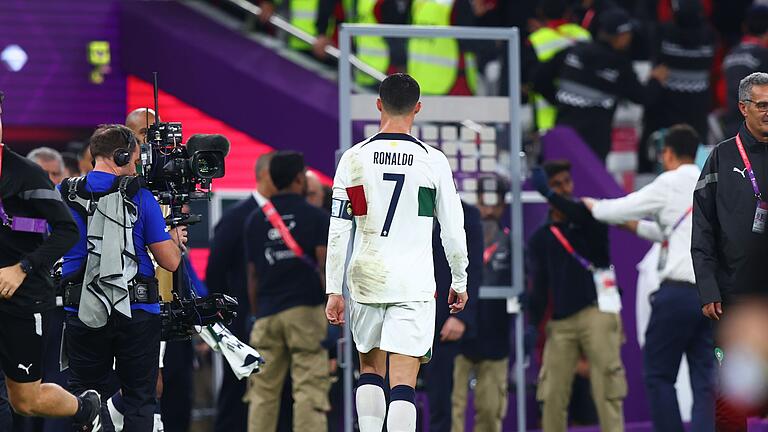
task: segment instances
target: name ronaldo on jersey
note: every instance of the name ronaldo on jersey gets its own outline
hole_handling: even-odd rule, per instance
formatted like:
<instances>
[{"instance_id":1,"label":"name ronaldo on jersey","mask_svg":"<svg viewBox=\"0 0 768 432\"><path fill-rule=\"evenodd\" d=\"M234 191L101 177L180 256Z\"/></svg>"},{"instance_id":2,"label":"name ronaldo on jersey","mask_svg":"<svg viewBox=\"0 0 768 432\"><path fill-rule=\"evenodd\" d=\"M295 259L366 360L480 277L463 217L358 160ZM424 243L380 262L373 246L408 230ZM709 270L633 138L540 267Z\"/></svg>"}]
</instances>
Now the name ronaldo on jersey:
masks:
<instances>
[{"instance_id":1,"label":"name ronaldo on jersey","mask_svg":"<svg viewBox=\"0 0 768 432\"><path fill-rule=\"evenodd\" d=\"M373 163L376 164L386 165L405 166L413 166L414 157L412 154L408 154L389 152L373 152Z\"/></svg>"}]
</instances>

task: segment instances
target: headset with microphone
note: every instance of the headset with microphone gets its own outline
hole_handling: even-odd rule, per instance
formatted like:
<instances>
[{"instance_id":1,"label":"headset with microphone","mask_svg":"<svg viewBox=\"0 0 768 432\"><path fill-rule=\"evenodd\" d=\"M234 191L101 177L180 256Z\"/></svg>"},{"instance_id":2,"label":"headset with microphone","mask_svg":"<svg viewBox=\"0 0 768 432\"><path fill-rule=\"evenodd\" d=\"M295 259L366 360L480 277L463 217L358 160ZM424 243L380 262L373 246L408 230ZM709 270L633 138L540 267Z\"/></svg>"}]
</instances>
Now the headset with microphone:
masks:
<instances>
[{"instance_id":1,"label":"headset with microphone","mask_svg":"<svg viewBox=\"0 0 768 432\"><path fill-rule=\"evenodd\" d=\"M119 148L114 150L113 155L113 160L118 167L122 167L127 165L130 163L133 151L138 144L136 136L128 129L123 126L118 126L117 129L125 139L128 145L126 148Z\"/></svg>"}]
</instances>

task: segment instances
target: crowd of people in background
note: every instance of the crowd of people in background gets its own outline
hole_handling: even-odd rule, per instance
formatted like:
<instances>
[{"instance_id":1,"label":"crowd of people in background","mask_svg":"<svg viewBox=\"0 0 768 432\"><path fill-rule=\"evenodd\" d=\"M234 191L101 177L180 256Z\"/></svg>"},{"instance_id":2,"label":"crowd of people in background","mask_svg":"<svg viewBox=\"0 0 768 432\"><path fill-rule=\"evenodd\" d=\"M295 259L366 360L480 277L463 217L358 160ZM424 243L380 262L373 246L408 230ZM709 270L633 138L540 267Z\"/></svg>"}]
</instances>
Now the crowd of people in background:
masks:
<instances>
[{"instance_id":1,"label":"crowd of people in background","mask_svg":"<svg viewBox=\"0 0 768 432\"><path fill-rule=\"evenodd\" d=\"M293 37L287 37L288 46L326 63L334 64L324 49L336 43L340 23L505 27L515 26L521 30L522 98L535 109L531 132L542 134L557 124L573 127L601 160L612 150L611 134L613 114L626 100L642 106L642 116L637 125L637 172L658 173L657 159L661 146L658 132L680 123L692 125L705 145L713 145L735 133L740 118L734 94L740 79L752 72L764 70L768 59L768 4L751 0L724 2L712 0L524 0L511 2L494 0L371 0L354 2L339 0L250 0L264 10L255 24L257 30L281 37L269 23L270 16L279 14L298 28L317 38L314 46ZM507 95L505 47L497 42L409 38L355 37L352 44L359 58L382 73L406 72L424 84L423 93L437 95ZM377 80L359 71L355 75L356 84L376 89ZM218 6L236 11L226 0L208 0ZM637 73L640 64L648 65L649 73Z\"/></svg>"}]
</instances>

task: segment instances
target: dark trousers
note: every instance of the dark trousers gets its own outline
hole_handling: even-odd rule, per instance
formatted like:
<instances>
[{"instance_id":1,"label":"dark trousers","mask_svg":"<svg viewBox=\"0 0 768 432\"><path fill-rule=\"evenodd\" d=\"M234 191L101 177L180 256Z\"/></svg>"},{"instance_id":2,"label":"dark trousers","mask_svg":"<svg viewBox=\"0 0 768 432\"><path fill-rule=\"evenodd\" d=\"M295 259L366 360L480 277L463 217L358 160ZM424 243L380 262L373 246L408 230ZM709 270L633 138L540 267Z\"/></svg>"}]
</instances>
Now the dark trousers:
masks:
<instances>
[{"instance_id":1,"label":"dark trousers","mask_svg":"<svg viewBox=\"0 0 768 432\"><path fill-rule=\"evenodd\" d=\"M11 431L13 426L13 420L11 412L11 408L9 403L4 373L0 370L0 430L5 431Z\"/></svg>"},{"instance_id":2,"label":"dark trousers","mask_svg":"<svg viewBox=\"0 0 768 432\"><path fill-rule=\"evenodd\" d=\"M455 358L459 353L459 343L455 342L442 343L437 339L434 343L434 355L428 364L423 367L425 378L427 382L427 393L429 404L429 432L451 432L453 379Z\"/></svg>"},{"instance_id":3,"label":"dark trousers","mask_svg":"<svg viewBox=\"0 0 768 432\"><path fill-rule=\"evenodd\" d=\"M162 415L165 432L187 432L190 426L193 396L193 369L194 353L191 341L169 341L167 345L164 359L163 378ZM231 432L240 429L230 429Z\"/></svg>"},{"instance_id":4,"label":"dark trousers","mask_svg":"<svg viewBox=\"0 0 768 432\"><path fill-rule=\"evenodd\" d=\"M57 308L47 313L44 317L44 325L45 327L44 336L43 381L45 383L55 383L66 389L69 381L69 370L60 371L60 354L65 316L65 312L63 308ZM70 418L64 419L47 418L43 420L43 432L70 432L72 427L72 422Z\"/></svg>"},{"instance_id":5,"label":"dark trousers","mask_svg":"<svg viewBox=\"0 0 768 432\"><path fill-rule=\"evenodd\" d=\"M694 401L692 412L691 430L699 432L714 432L714 345L711 325L708 319L702 314L696 285L682 282L671 282L665 281L651 297L652 311L646 334L646 342L643 350L644 360L644 377L655 432L684 432L680 415L675 386L682 355L685 354L689 365Z\"/></svg>"},{"instance_id":6,"label":"dark trousers","mask_svg":"<svg viewBox=\"0 0 768 432\"><path fill-rule=\"evenodd\" d=\"M223 370L222 383L219 392L217 402L217 412L214 429L214 432L224 432L243 431L247 430L248 406L243 400L246 391L247 383L247 379L242 380L238 380L229 366L225 363ZM238 339L245 342L249 341L249 335L246 326L245 318L247 313L238 312L238 318L232 321L232 325L228 327ZM247 298L244 295L237 298L244 299L247 303Z\"/></svg>"},{"instance_id":7,"label":"dark trousers","mask_svg":"<svg viewBox=\"0 0 768 432\"><path fill-rule=\"evenodd\" d=\"M70 364L70 391L77 395L88 389L97 389L105 400L112 394L110 382L113 366L113 359L117 360L115 373L119 381L125 407L124 432L152 432L156 405L156 388L159 366L160 320L159 315L154 315L138 310L134 310L130 319L115 311L105 326L97 329L89 328L78 319L76 313L69 313L66 320L65 342Z\"/></svg>"},{"instance_id":8,"label":"dark trousers","mask_svg":"<svg viewBox=\"0 0 768 432\"><path fill-rule=\"evenodd\" d=\"M214 431L219 432L245 431L247 428L247 420L248 406L242 401L246 390L247 380L238 380L228 365L224 365L223 372L222 383L218 397L217 406L217 413Z\"/></svg>"}]
</instances>

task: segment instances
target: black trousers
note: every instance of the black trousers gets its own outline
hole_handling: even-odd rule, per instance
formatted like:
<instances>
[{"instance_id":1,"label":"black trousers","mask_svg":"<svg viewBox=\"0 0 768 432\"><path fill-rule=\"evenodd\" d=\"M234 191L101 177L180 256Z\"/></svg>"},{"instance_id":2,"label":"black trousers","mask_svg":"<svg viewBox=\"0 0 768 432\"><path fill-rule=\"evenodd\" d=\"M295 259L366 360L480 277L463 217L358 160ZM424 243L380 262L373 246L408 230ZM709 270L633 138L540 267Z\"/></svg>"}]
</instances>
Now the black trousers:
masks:
<instances>
[{"instance_id":1,"label":"black trousers","mask_svg":"<svg viewBox=\"0 0 768 432\"><path fill-rule=\"evenodd\" d=\"M5 377L2 371L0 369L0 430L5 431L11 431L13 426L13 420L11 412L11 408L9 403L6 385L5 381Z\"/></svg>"},{"instance_id":2,"label":"black trousers","mask_svg":"<svg viewBox=\"0 0 768 432\"><path fill-rule=\"evenodd\" d=\"M430 432L450 432L452 419L452 402L454 362L460 347L458 342L443 343L436 339L433 345L434 355L428 364L424 366L424 376L427 382L427 394L429 402Z\"/></svg>"},{"instance_id":3,"label":"black trousers","mask_svg":"<svg viewBox=\"0 0 768 432\"><path fill-rule=\"evenodd\" d=\"M115 373L119 381L125 405L124 432L152 432L156 405L156 388L159 365L160 331L160 317L140 310L133 310L131 319L114 312L105 326L97 329L89 328L79 320L76 313L68 313L66 320L65 340L70 369L70 391L77 395L88 389L97 389L105 400L112 395L110 381L115 359Z\"/></svg>"},{"instance_id":4,"label":"black trousers","mask_svg":"<svg viewBox=\"0 0 768 432\"><path fill-rule=\"evenodd\" d=\"M168 341L164 358L163 379L163 391L161 408L164 427L165 432L187 432L190 426L193 397L193 367L194 355L192 341ZM229 429L230 432L241 429Z\"/></svg>"},{"instance_id":5,"label":"black trousers","mask_svg":"<svg viewBox=\"0 0 768 432\"><path fill-rule=\"evenodd\" d=\"M243 400L247 386L247 379L242 380L238 380L229 366L225 364L223 368L222 382L217 401L217 411L214 428L214 432L222 432L247 431L248 406ZM245 343L249 343L249 330L251 329L246 330L246 314L238 312L238 316L228 327L238 339ZM238 296L239 300L247 297L242 296Z\"/></svg>"},{"instance_id":6,"label":"black trousers","mask_svg":"<svg viewBox=\"0 0 768 432\"><path fill-rule=\"evenodd\" d=\"M63 334L63 326L66 314L63 308L58 307L48 312L44 317L44 332L43 383L56 383L64 388L67 388L69 377L69 370L60 371L60 352ZM43 432L70 432L72 427L72 420L68 418L64 419L52 418L43 419Z\"/></svg>"}]
</instances>

